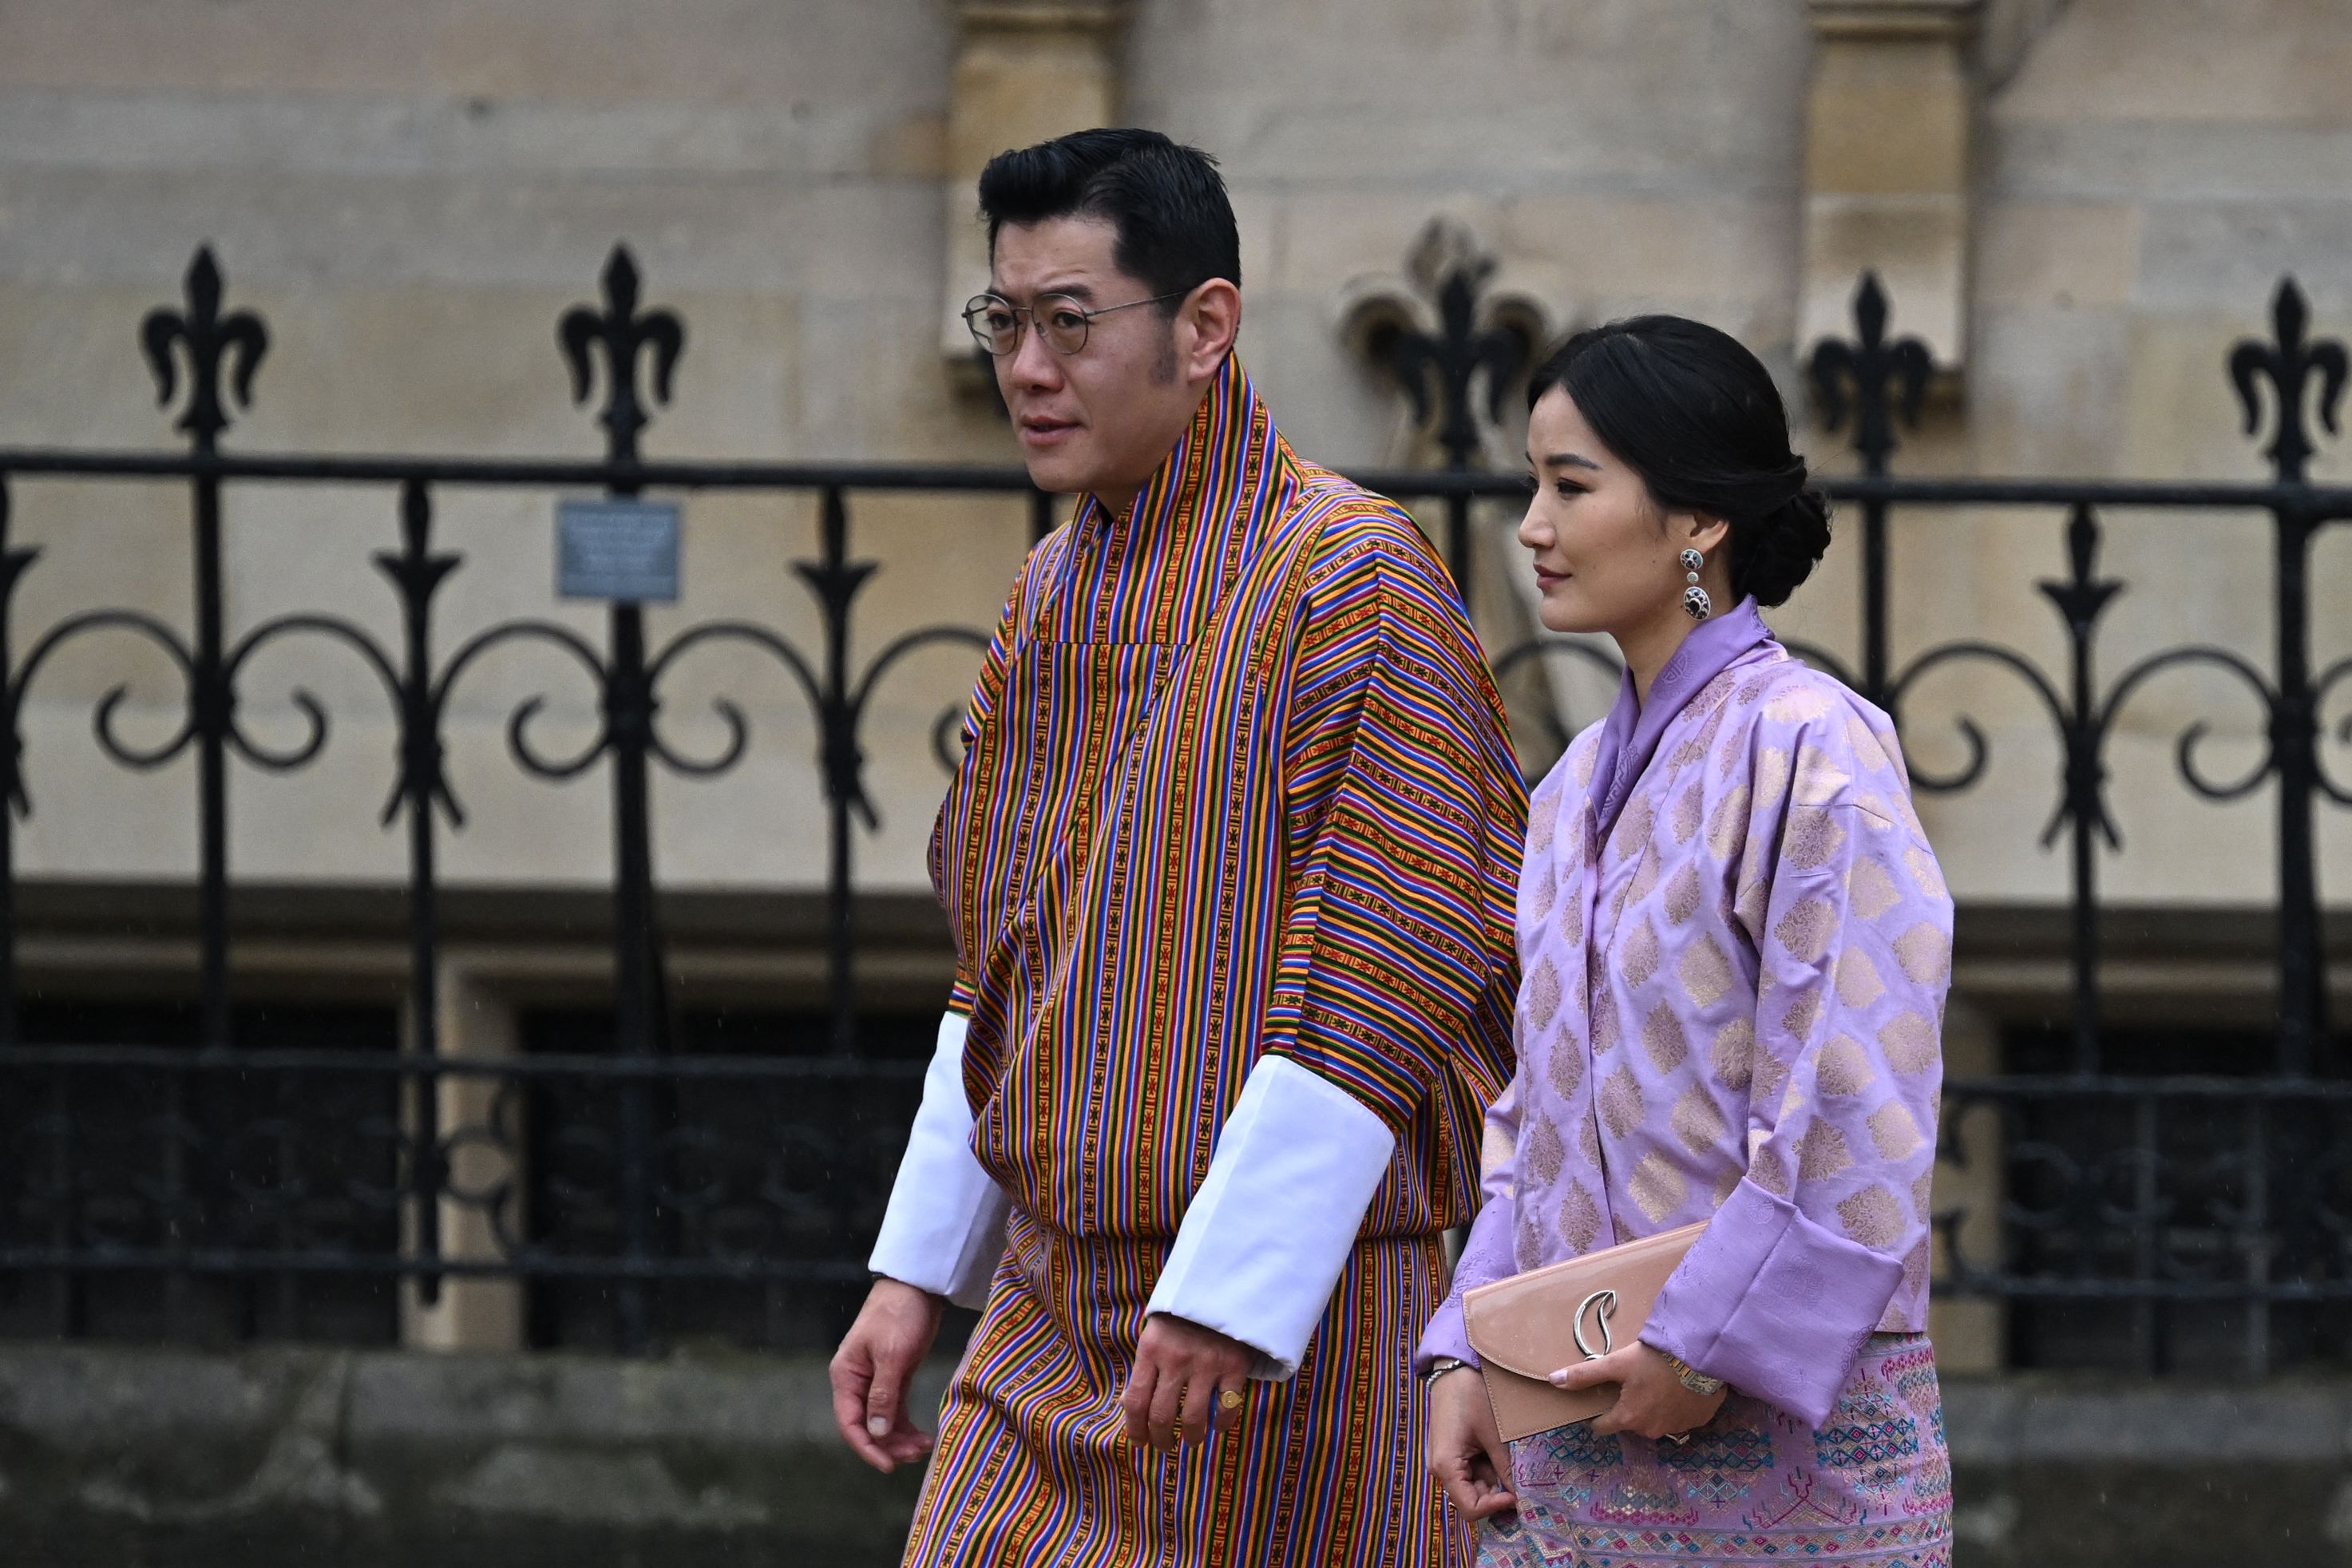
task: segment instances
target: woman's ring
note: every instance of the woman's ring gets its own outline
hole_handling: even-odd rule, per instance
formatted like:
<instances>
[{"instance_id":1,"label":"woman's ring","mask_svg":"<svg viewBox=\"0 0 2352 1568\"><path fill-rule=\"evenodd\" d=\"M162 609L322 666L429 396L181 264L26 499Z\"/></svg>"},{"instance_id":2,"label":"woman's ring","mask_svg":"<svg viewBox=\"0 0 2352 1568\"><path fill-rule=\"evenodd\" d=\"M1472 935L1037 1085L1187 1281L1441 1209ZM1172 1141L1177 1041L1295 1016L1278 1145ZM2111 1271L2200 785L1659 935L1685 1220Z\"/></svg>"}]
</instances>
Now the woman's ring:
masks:
<instances>
[{"instance_id":1,"label":"woman's ring","mask_svg":"<svg viewBox=\"0 0 2352 1568\"><path fill-rule=\"evenodd\" d=\"M1670 1433L1664 1435L1666 1440L1673 1442L1678 1445L1687 1445L1693 1436L1689 1431L1679 1433Z\"/></svg>"}]
</instances>

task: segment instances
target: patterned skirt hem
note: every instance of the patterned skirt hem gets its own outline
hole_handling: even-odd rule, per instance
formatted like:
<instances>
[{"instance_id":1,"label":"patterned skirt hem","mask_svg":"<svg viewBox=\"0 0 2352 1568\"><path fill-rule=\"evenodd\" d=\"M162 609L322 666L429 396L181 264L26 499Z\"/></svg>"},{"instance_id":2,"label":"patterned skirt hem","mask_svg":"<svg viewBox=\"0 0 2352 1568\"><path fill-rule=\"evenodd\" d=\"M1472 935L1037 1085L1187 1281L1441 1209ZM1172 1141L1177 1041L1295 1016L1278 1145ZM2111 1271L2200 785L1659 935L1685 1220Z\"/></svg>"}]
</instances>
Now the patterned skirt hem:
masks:
<instances>
[{"instance_id":1,"label":"patterned skirt hem","mask_svg":"<svg viewBox=\"0 0 2352 1568\"><path fill-rule=\"evenodd\" d=\"M1923 1334L1873 1335L1826 1423L1818 1430L1760 1401L1734 1394L1685 1444L1594 1434L1587 1424L1560 1428L1510 1446L1517 1515L1476 1531L1478 1568L1731 1568L1737 1564L1801 1563L1858 1568L1948 1568L1952 1557L1950 1471L1932 1349Z\"/></svg>"}]
</instances>

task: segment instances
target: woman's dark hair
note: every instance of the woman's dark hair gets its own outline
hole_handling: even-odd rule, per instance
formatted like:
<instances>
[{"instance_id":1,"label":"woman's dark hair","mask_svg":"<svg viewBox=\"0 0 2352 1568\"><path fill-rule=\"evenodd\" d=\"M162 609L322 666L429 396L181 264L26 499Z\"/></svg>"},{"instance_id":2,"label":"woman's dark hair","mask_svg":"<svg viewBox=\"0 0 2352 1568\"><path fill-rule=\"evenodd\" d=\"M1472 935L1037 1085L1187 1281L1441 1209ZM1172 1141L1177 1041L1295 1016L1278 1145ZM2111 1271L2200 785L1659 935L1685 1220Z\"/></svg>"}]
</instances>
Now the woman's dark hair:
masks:
<instances>
[{"instance_id":1,"label":"woman's dark hair","mask_svg":"<svg viewBox=\"0 0 2352 1568\"><path fill-rule=\"evenodd\" d=\"M1530 406L1555 387L1564 390L1600 440L1643 479L1652 499L1664 509L1724 518L1728 524L1731 591L1769 606L1781 604L1804 581L1831 542L1827 498L1808 484L1807 464L1791 451L1786 408L1767 370L1753 353L1728 334L1694 320L1657 313L1619 321L1577 332L1537 370L1529 388Z\"/></svg>"},{"instance_id":2,"label":"woman's dark hair","mask_svg":"<svg viewBox=\"0 0 2352 1568\"><path fill-rule=\"evenodd\" d=\"M1146 283L1153 295L1185 294L1212 278L1242 282L1237 225L1224 185L1210 155L1154 132L1138 129L1097 129L1071 133L1031 147L1001 153L985 166L979 180L979 204L988 226L991 252L1004 224L1029 225L1060 217L1083 216L1107 220L1117 233L1112 259L1121 271ZM1173 315L1179 302L1171 299L1160 305L1161 314Z\"/></svg>"}]
</instances>

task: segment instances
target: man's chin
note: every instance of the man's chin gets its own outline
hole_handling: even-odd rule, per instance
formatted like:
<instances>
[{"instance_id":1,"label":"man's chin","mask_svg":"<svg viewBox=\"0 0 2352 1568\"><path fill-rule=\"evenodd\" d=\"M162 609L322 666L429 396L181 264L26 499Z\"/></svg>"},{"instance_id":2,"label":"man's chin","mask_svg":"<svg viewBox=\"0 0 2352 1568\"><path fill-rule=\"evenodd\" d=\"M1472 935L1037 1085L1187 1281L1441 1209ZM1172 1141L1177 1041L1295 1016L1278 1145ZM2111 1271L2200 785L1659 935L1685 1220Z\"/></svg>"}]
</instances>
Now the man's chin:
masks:
<instances>
[{"instance_id":1,"label":"man's chin","mask_svg":"<svg viewBox=\"0 0 2352 1568\"><path fill-rule=\"evenodd\" d=\"M1066 452L1049 451L1024 453L1024 462L1031 480L1039 489L1056 494L1076 494L1094 489L1093 477L1087 464Z\"/></svg>"}]
</instances>

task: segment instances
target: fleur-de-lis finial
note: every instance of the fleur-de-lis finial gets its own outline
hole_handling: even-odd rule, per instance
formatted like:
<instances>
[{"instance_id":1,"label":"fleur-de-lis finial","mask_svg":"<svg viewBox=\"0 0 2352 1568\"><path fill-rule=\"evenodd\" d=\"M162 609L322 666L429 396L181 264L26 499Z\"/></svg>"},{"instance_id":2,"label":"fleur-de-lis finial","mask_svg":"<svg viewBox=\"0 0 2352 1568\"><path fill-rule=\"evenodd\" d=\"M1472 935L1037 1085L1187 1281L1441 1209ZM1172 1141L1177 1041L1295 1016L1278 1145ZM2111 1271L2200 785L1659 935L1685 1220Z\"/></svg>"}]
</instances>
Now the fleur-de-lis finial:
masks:
<instances>
[{"instance_id":1,"label":"fleur-de-lis finial","mask_svg":"<svg viewBox=\"0 0 2352 1568\"><path fill-rule=\"evenodd\" d=\"M1906 425L1915 425L1933 371L1933 358L1925 342L1914 337L1887 342L1888 301L1875 272L1866 272L1854 298L1855 341L1825 339L1816 346L1806 368L1826 426L1834 431L1845 421L1849 407L1845 390L1851 384L1857 418L1853 444L1869 475L1883 475L1898 441L1893 425L1895 412ZM1894 410L1889 407L1890 383L1897 395Z\"/></svg>"},{"instance_id":2,"label":"fleur-de-lis finial","mask_svg":"<svg viewBox=\"0 0 2352 1568\"><path fill-rule=\"evenodd\" d=\"M1389 366L1408 396L1417 426L1428 420L1431 404L1429 380L1435 380L1439 419L1436 436L1452 468L1467 468L1481 444L1471 386L1482 370L1487 377L1488 417L1499 421L1507 390L1529 357L1529 345L1523 334L1500 325L1481 331L1477 324L1481 291L1496 268L1492 258L1466 255L1446 269L1433 289L1440 331L1433 335L1412 328L1398 331L1389 343Z\"/></svg>"},{"instance_id":3,"label":"fleur-de-lis finial","mask_svg":"<svg viewBox=\"0 0 2352 1568\"><path fill-rule=\"evenodd\" d=\"M2308 340L2309 309L2303 292L2291 276L2282 279L2273 302L2273 342L2246 339L2234 347L2229 360L2230 374L2245 412L2245 432L2254 435L2261 422L2257 379L2269 380L2277 406L2277 431L2264 455L2272 461L2275 477L2280 483L2304 483L2315 447L2305 422L2312 375L2320 376L2315 405L2321 426L2331 435L2338 432L2336 411L2347 385L2347 349L2338 340Z\"/></svg>"},{"instance_id":4,"label":"fleur-de-lis finial","mask_svg":"<svg viewBox=\"0 0 2352 1568\"><path fill-rule=\"evenodd\" d=\"M446 748L432 694L425 637L433 599L444 582L461 563L462 556L431 549L431 503L425 483L413 479L404 484L400 498L402 550L378 552L373 557L375 566L392 581L401 595L409 636L410 679L402 694L409 716L402 730L401 768L380 817L384 826L395 820L403 805L414 798L422 811L436 802L452 825L462 826L467 819L445 772Z\"/></svg>"},{"instance_id":5,"label":"fleur-de-lis finial","mask_svg":"<svg viewBox=\"0 0 2352 1568\"><path fill-rule=\"evenodd\" d=\"M230 372L230 388L239 406L250 406L253 378L268 348L268 331L261 318L247 309L221 315L224 279L209 246L200 247L184 277L185 311L159 307L145 317L140 332L144 353L159 389L158 404L168 407L179 389L174 343L184 349L188 361L190 391L187 406L174 427L189 436L198 451L211 453L231 421L222 398L221 375L225 365Z\"/></svg>"},{"instance_id":6,"label":"fleur-de-lis finial","mask_svg":"<svg viewBox=\"0 0 2352 1568\"><path fill-rule=\"evenodd\" d=\"M2112 849L2121 847L2121 837L2105 797L2107 773L2100 756L2100 722L2088 685L2088 657L2100 619L2126 584L2097 574L2101 529L2092 506L2079 502L2073 510L2064 536L2071 575L2065 580L2042 580L2036 585L2063 616L2077 654L2078 688L2064 722L2066 788L2041 838L2045 848L2054 842L2069 818L2079 819L2086 829L2103 837Z\"/></svg>"},{"instance_id":7,"label":"fleur-de-lis finial","mask_svg":"<svg viewBox=\"0 0 2352 1568\"><path fill-rule=\"evenodd\" d=\"M639 314L640 281L636 267L625 246L615 245L602 277L604 309L601 314L583 305L572 308L559 320L558 341L571 371L575 404L585 402L592 387L591 347L602 346L606 371L606 403L598 419L607 431L609 461L632 464L638 458L638 436L650 421L637 391L636 368L641 351L652 350L652 390L655 403L669 402L673 371L684 347L684 328L677 315L665 308Z\"/></svg>"}]
</instances>

